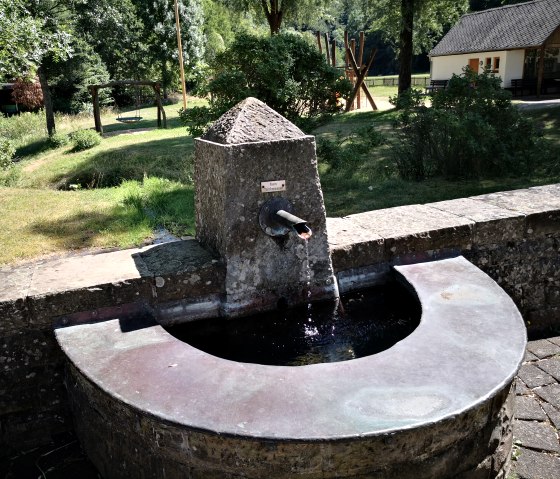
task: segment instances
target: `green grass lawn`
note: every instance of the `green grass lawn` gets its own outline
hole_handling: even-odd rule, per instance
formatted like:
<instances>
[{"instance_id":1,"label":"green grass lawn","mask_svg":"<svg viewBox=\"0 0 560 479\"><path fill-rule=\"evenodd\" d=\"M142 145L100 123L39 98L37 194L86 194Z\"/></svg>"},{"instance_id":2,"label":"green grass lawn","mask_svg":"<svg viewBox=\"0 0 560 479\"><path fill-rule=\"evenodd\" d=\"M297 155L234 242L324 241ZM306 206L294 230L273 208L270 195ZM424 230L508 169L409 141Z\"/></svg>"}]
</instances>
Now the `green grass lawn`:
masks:
<instances>
[{"instance_id":1,"label":"green grass lawn","mask_svg":"<svg viewBox=\"0 0 560 479\"><path fill-rule=\"evenodd\" d=\"M194 234L194 189L192 173L193 139L179 123L177 111L180 105L170 105L166 107L169 129L139 131L155 127L155 107L141 110L142 122L126 125L116 122L116 114L107 112L102 119L105 133L126 129L137 129L131 133L105 137L99 146L80 152L72 152L70 146L53 149L47 145L42 116L28 116L21 125L10 126L20 159L13 168L0 174L0 264L78 249L138 246L150 240L156 227L164 227L178 235ZM407 204L422 203L560 181L560 177L540 168L529 177L458 181L436 179L420 182L403 181L393 174L390 151L387 143L364 149L363 139L379 134L391 139L394 114L392 110L383 112L364 112L339 115L331 122L315 130L320 152L325 142L342 143L342 156L333 160L322 158L319 167L328 216L339 216L370 210ZM548 141L560 152L560 107L526 113L542 124ZM57 132L65 132L92 127L92 117L58 117Z\"/></svg>"}]
</instances>

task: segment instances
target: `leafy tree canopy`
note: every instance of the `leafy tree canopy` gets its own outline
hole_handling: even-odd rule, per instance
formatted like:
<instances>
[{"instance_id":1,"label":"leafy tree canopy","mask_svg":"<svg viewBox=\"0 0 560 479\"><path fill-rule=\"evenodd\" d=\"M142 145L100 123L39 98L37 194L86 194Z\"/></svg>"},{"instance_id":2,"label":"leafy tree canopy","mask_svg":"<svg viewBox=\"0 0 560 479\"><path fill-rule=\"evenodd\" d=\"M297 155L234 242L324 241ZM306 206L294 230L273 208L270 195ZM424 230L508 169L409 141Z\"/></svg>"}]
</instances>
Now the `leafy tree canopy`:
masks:
<instances>
[{"instance_id":1,"label":"leafy tree canopy","mask_svg":"<svg viewBox=\"0 0 560 479\"><path fill-rule=\"evenodd\" d=\"M468 0L412 0L414 15L413 44L415 54L431 49L449 27L455 24L460 16L468 11L469 4ZM385 38L395 46L399 46L399 38L402 24L401 9L402 0L371 0L367 2L372 21L372 29L383 31Z\"/></svg>"},{"instance_id":2,"label":"leafy tree canopy","mask_svg":"<svg viewBox=\"0 0 560 479\"><path fill-rule=\"evenodd\" d=\"M38 2L25 2L21 0L0 0L0 75L7 77L33 77L44 58L49 54L54 61L62 60L71 55L72 50L70 45L71 37L65 25L56 25L49 10L38 8Z\"/></svg>"},{"instance_id":3,"label":"leafy tree canopy","mask_svg":"<svg viewBox=\"0 0 560 479\"><path fill-rule=\"evenodd\" d=\"M279 32L282 25L283 21L300 24L310 22L313 18L322 17L326 12L330 3L328 0L220 0L227 6L238 12L251 11L265 18L270 28L270 33L275 34Z\"/></svg>"}]
</instances>

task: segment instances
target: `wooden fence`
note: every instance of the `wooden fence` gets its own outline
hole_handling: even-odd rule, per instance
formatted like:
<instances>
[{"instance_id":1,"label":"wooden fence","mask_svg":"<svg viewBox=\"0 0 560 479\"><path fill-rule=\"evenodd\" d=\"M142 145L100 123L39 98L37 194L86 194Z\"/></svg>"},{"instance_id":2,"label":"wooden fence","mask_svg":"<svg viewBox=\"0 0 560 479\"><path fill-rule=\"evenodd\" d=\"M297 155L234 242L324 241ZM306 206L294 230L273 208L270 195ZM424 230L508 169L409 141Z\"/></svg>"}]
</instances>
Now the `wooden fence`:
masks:
<instances>
[{"instance_id":1,"label":"wooden fence","mask_svg":"<svg viewBox=\"0 0 560 479\"><path fill-rule=\"evenodd\" d=\"M374 77L369 77L364 80L368 87L383 86L398 86L398 77L382 77L378 78ZM412 86L426 86L430 84L430 77L412 77Z\"/></svg>"}]
</instances>

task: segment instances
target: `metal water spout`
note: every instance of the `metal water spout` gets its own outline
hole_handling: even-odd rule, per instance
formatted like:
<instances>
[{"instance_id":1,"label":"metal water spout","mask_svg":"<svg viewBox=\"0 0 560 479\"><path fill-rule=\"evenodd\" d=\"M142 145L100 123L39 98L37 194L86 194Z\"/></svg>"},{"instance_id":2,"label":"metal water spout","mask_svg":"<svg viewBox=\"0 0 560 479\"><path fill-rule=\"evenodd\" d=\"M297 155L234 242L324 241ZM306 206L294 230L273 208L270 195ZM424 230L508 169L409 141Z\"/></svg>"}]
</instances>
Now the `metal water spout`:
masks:
<instances>
[{"instance_id":1,"label":"metal water spout","mask_svg":"<svg viewBox=\"0 0 560 479\"><path fill-rule=\"evenodd\" d=\"M265 202L261 207L259 215L259 223L263 231L268 235L274 237L283 237L292 232L296 233L301 239L308 240L312 235L312 231L306 220L300 218L294 214L294 207L289 201L281 197L275 197Z\"/></svg>"},{"instance_id":2,"label":"metal water spout","mask_svg":"<svg viewBox=\"0 0 560 479\"><path fill-rule=\"evenodd\" d=\"M308 226L306 221L294 215L283 210L280 210L275 213L285 224L289 226L296 232L298 236L307 241L312 235L312 229Z\"/></svg>"}]
</instances>

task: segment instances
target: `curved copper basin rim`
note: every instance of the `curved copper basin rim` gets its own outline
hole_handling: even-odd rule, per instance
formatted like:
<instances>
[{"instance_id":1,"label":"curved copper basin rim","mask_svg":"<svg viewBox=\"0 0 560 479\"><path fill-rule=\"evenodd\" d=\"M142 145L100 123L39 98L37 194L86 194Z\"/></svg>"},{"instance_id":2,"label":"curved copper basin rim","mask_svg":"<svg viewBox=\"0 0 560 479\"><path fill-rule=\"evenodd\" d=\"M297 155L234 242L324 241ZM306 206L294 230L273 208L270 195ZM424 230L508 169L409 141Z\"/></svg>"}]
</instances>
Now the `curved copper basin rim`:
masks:
<instances>
[{"instance_id":1,"label":"curved copper basin rim","mask_svg":"<svg viewBox=\"0 0 560 479\"><path fill-rule=\"evenodd\" d=\"M109 395L148 415L188 428L235 436L305 441L361 438L429 425L468 411L504 389L514 377L522 361L526 342L524 323L514 303L494 281L462 257L434 262L395 267L417 293L423 311L420 325L412 334L388 350L375 355L345 362L293 367L269 366L233 362L209 355L177 340L157 324L125 332L128 328L117 319L99 323L67 327L56 331L57 338L67 356L83 375Z\"/></svg>"}]
</instances>

